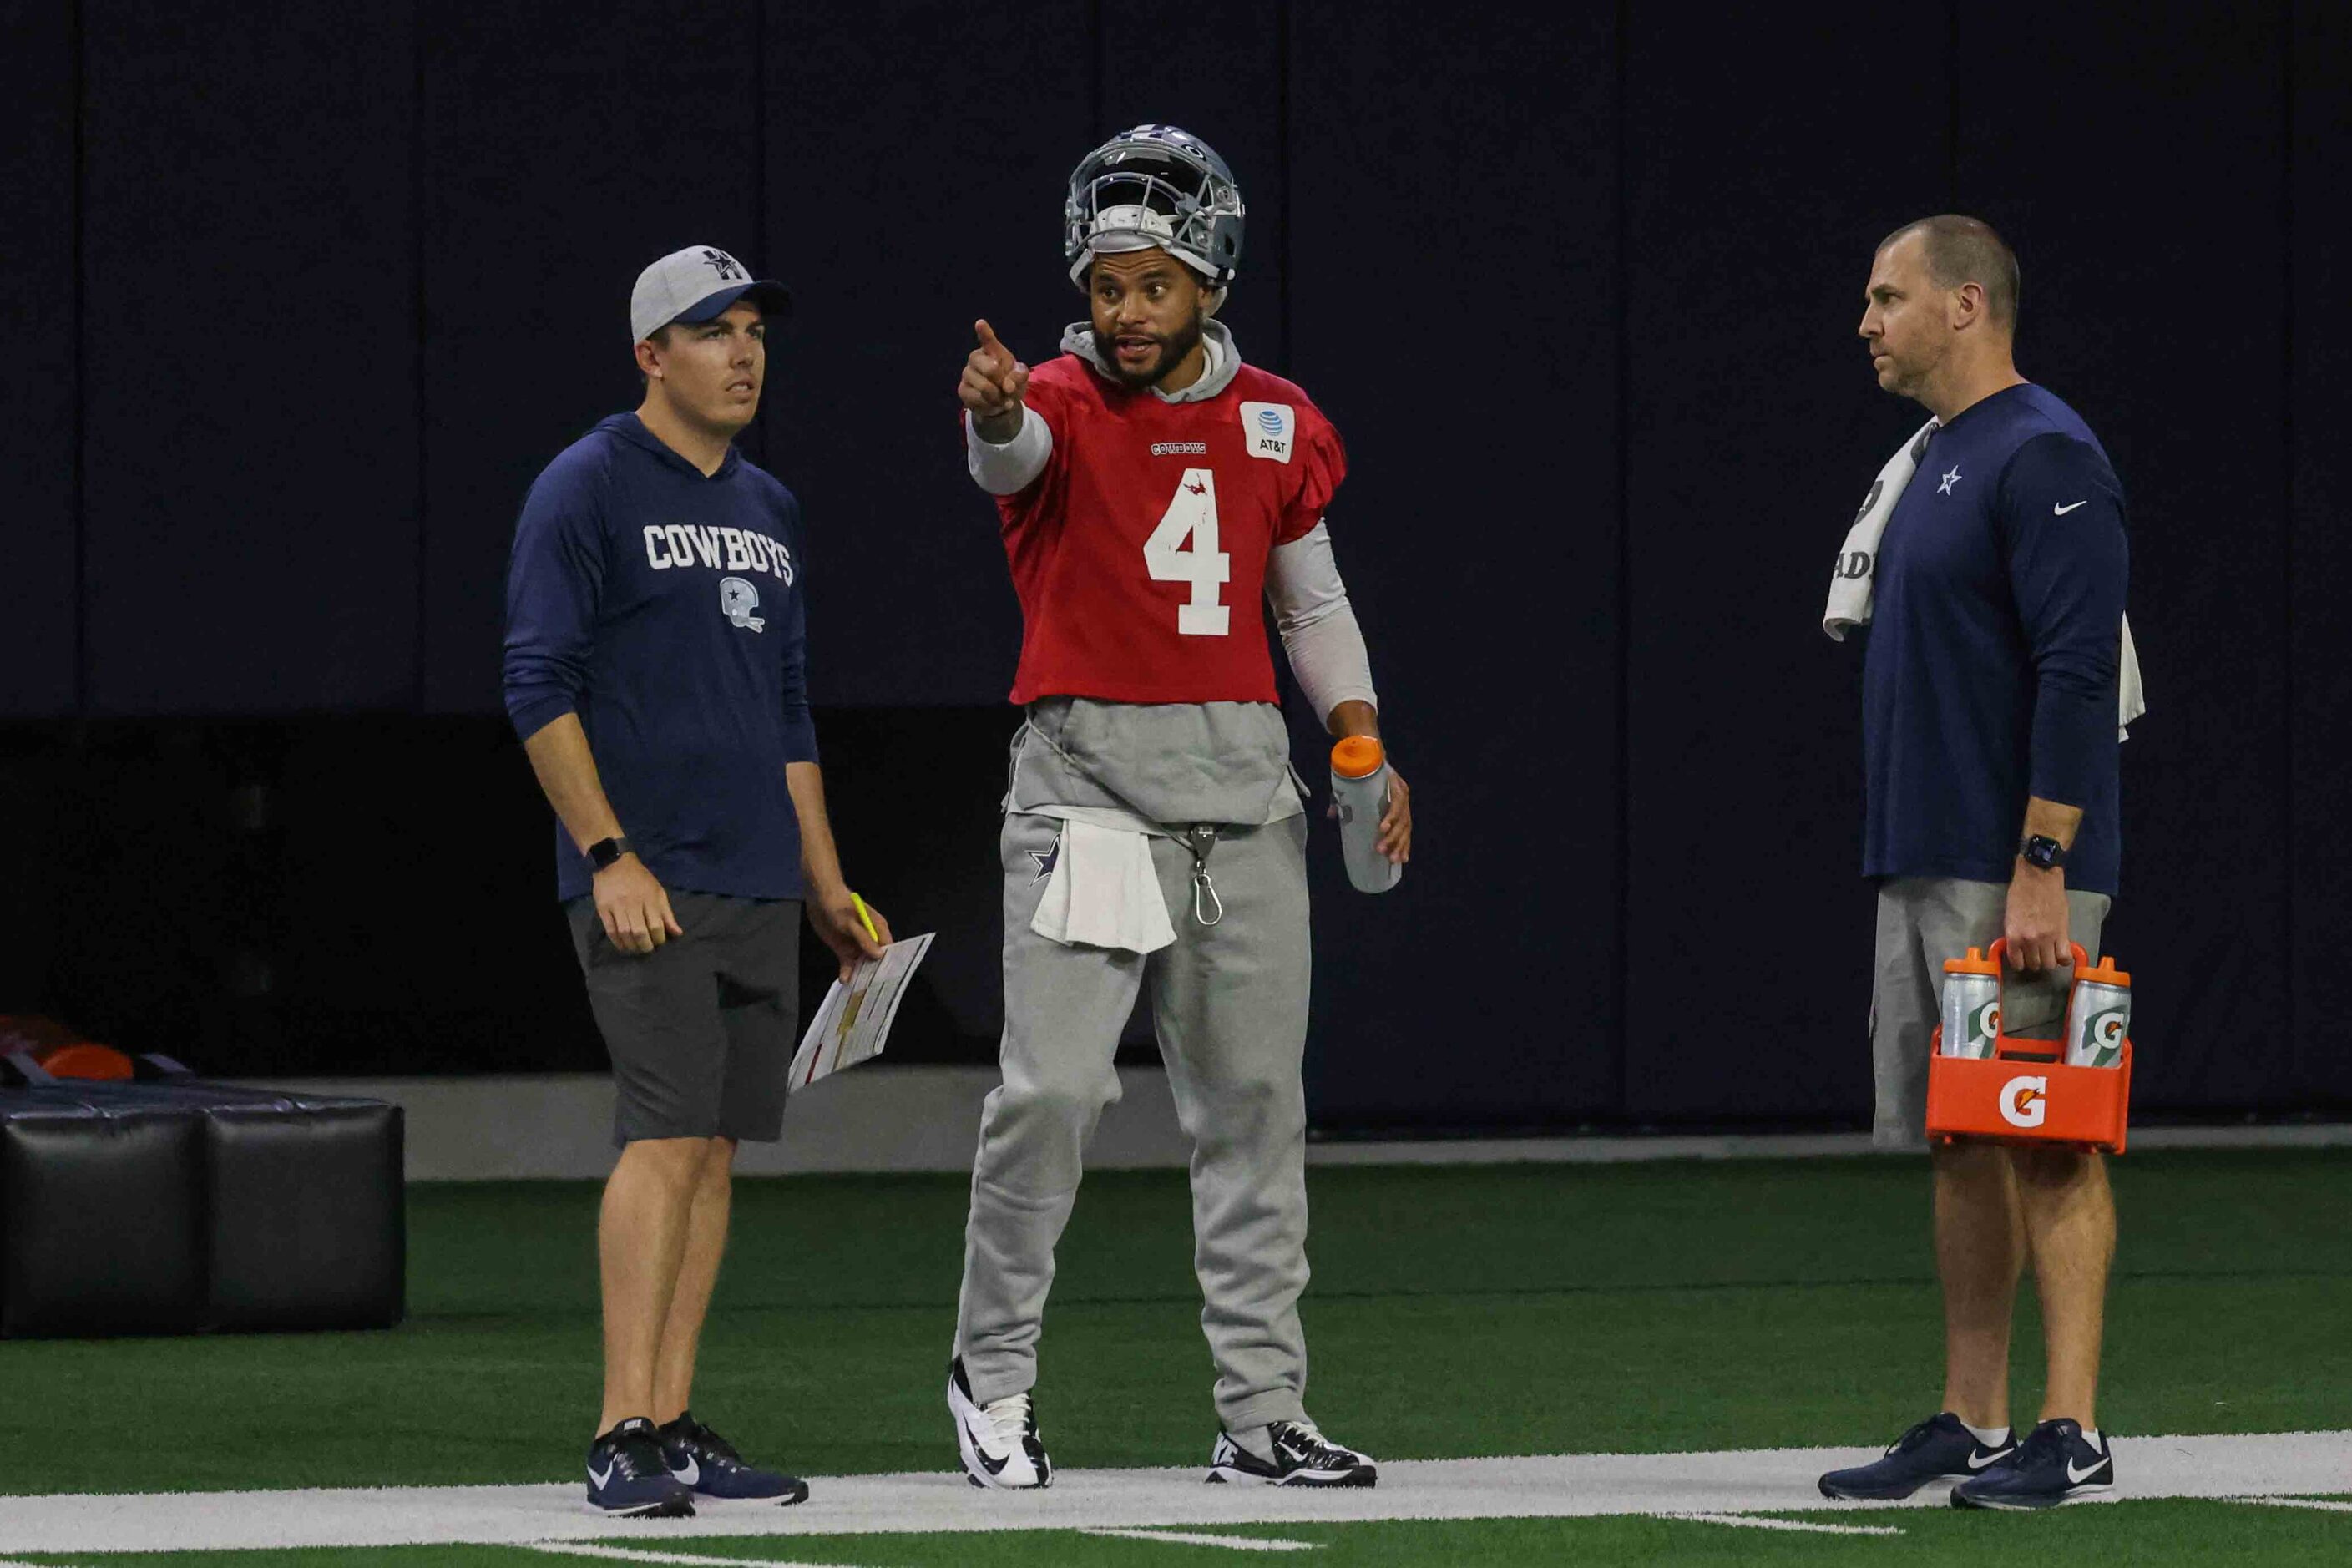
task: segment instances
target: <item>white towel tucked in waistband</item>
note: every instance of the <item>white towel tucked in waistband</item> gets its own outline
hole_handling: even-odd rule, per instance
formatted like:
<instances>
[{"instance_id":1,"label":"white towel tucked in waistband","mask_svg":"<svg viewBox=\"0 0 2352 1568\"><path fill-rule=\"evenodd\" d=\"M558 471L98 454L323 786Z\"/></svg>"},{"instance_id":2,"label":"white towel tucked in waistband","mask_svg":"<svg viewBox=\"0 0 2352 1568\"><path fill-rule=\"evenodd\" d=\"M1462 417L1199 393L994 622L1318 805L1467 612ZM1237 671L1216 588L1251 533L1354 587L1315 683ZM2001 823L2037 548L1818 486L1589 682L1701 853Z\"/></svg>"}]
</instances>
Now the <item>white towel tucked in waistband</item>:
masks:
<instances>
[{"instance_id":1,"label":"white towel tucked in waistband","mask_svg":"<svg viewBox=\"0 0 2352 1568\"><path fill-rule=\"evenodd\" d=\"M1174 942L1175 935L1153 865L1149 835L1122 831L1076 819L1064 819L1055 865L1031 922L1032 931L1050 941L1149 953Z\"/></svg>"},{"instance_id":2,"label":"white towel tucked in waistband","mask_svg":"<svg viewBox=\"0 0 2352 1568\"><path fill-rule=\"evenodd\" d=\"M1916 473L1916 466L1939 422L1932 418L1901 446L1881 469L1848 533L1835 566L1822 621L1822 629L1832 639L1843 641L1848 629L1870 622L1875 564L1881 538L1895 508ZM2118 740L2128 739L2127 727L2146 712L2144 689L2128 618L2122 619L2118 667Z\"/></svg>"}]
</instances>

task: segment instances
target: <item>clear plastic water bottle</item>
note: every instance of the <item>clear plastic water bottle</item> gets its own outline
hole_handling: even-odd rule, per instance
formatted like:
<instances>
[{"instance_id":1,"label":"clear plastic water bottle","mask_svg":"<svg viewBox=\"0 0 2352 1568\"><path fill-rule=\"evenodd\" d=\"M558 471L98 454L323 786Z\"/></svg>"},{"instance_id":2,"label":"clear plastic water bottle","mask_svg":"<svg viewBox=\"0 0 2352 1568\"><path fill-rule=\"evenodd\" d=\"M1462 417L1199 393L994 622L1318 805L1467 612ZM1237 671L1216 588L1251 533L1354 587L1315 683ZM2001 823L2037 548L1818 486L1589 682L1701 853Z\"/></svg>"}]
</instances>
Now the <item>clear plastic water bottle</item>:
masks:
<instances>
[{"instance_id":1,"label":"clear plastic water bottle","mask_svg":"<svg viewBox=\"0 0 2352 1568\"><path fill-rule=\"evenodd\" d=\"M1982 1058L1992 1057L2000 1026L2000 973L1999 962L1986 957L1980 949L1970 947L1965 958L1944 960L1945 983L1941 1001L1941 1055Z\"/></svg>"},{"instance_id":2,"label":"clear plastic water bottle","mask_svg":"<svg viewBox=\"0 0 2352 1568\"><path fill-rule=\"evenodd\" d=\"M1370 737L1354 736L1340 740L1333 748L1331 766L1333 797L1339 820L1343 858L1351 885L1367 893L1382 893L1397 884L1402 869L1375 848L1380 825L1388 805L1390 775L1381 742Z\"/></svg>"},{"instance_id":3,"label":"clear plastic water bottle","mask_svg":"<svg viewBox=\"0 0 2352 1568\"><path fill-rule=\"evenodd\" d=\"M2130 975L2115 968L2112 957L2105 957L2096 967L2079 969L2069 997L2064 1062L2074 1067L2115 1068L2120 1065L2123 1045L2127 1034L2131 1004Z\"/></svg>"}]
</instances>

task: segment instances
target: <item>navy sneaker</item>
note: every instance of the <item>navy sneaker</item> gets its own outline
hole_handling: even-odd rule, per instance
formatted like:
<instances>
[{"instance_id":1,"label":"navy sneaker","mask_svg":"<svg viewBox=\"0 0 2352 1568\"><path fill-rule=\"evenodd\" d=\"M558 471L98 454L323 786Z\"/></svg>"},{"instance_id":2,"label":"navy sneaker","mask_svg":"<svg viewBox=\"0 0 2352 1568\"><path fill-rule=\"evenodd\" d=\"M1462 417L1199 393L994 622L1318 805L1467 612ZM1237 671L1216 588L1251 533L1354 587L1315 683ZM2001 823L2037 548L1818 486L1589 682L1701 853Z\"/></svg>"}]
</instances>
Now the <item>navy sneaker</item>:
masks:
<instances>
[{"instance_id":1,"label":"navy sneaker","mask_svg":"<svg viewBox=\"0 0 2352 1568\"><path fill-rule=\"evenodd\" d=\"M690 1517L695 1512L688 1489L672 1477L655 1426L646 1417L633 1417L593 1440L587 1458L588 1481L587 1500L598 1509L624 1517Z\"/></svg>"},{"instance_id":2,"label":"navy sneaker","mask_svg":"<svg viewBox=\"0 0 2352 1568\"><path fill-rule=\"evenodd\" d=\"M1819 1490L1829 1499L1883 1500L1906 1499L1925 1486L1942 1481L1967 1481L1989 1471L2018 1450L2014 1438L1993 1449L1981 1445L1958 1416L1947 1411L1911 1427L1877 1460L1864 1466L1826 1473L1818 1479Z\"/></svg>"},{"instance_id":3,"label":"navy sneaker","mask_svg":"<svg viewBox=\"0 0 2352 1568\"><path fill-rule=\"evenodd\" d=\"M2077 1497L2112 1490L2116 1479L2113 1456L2104 1438L2095 1447L2074 1419L2058 1419L2039 1424L2006 1460L1954 1487L1950 1500L1955 1508L2024 1510L2053 1507Z\"/></svg>"},{"instance_id":4,"label":"navy sneaker","mask_svg":"<svg viewBox=\"0 0 2352 1568\"><path fill-rule=\"evenodd\" d=\"M805 1482L794 1477L745 1464L734 1447L710 1428L694 1420L689 1410L657 1430L668 1471L677 1481L697 1493L721 1499L774 1500L783 1507L804 1501L810 1493Z\"/></svg>"},{"instance_id":5,"label":"navy sneaker","mask_svg":"<svg viewBox=\"0 0 2352 1568\"><path fill-rule=\"evenodd\" d=\"M1262 1460L1239 1445L1229 1433L1221 1431L1213 1446L1207 1482L1275 1485L1278 1486L1370 1488L1377 1485L1377 1465L1369 1457L1328 1440L1311 1421L1274 1421L1267 1429L1274 1461Z\"/></svg>"}]
</instances>

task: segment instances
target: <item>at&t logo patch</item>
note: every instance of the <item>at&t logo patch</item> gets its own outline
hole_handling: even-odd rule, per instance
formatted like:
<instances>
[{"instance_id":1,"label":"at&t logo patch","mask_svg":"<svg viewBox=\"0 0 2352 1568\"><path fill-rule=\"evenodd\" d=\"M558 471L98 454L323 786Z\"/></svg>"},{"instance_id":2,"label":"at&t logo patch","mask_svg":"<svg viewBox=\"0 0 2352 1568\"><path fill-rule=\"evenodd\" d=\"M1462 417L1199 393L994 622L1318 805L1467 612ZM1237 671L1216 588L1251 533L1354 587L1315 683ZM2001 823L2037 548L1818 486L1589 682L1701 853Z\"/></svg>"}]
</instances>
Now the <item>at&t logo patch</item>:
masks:
<instances>
[{"instance_id":1,"label":"at&t logo patch","mask_svg":"<svg viewBox=\"0 0 2352 1568\"><path fill-rule=\"evenodd\" d=\"M1288 405L1243 401L1238 407L1246 450L1249 456L1289 464L1295 439L1295 410Z\"/></svg>"}]
</instances>

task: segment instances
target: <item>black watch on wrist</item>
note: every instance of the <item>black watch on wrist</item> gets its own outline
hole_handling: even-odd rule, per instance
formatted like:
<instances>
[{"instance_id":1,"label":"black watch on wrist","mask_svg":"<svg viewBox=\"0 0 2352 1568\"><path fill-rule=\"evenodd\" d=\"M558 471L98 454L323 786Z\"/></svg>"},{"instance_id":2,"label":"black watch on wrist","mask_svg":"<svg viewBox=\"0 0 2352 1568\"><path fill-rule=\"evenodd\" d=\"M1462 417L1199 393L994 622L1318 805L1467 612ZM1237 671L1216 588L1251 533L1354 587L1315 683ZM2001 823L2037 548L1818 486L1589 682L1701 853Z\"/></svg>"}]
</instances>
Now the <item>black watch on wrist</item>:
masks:
<instances>
[{"instance_id":1,"label":"black watch on wrist","mask_svg":"<svg viewBox=\"0 0 2352 1568\"><path fill-rule=\"evenodd\" d=\"M614 836L598 841L589 846L585 853L597 872L612 866L622 856L634 853L634 847L625 837Z\"/></svg>"},{"instance_id":2,"label":"black watch on wrist","mask_svg":"<svg viewBox=\"0 0 2352 1568\"><path fill-rule=\"evenodd\" d=\"M2020 847L2020 857L2037 868L2047 871L2063 867L2067 853L2056 838L2040 835L2034 835L2027 837Z\"/></svg>"}]
</instances>

